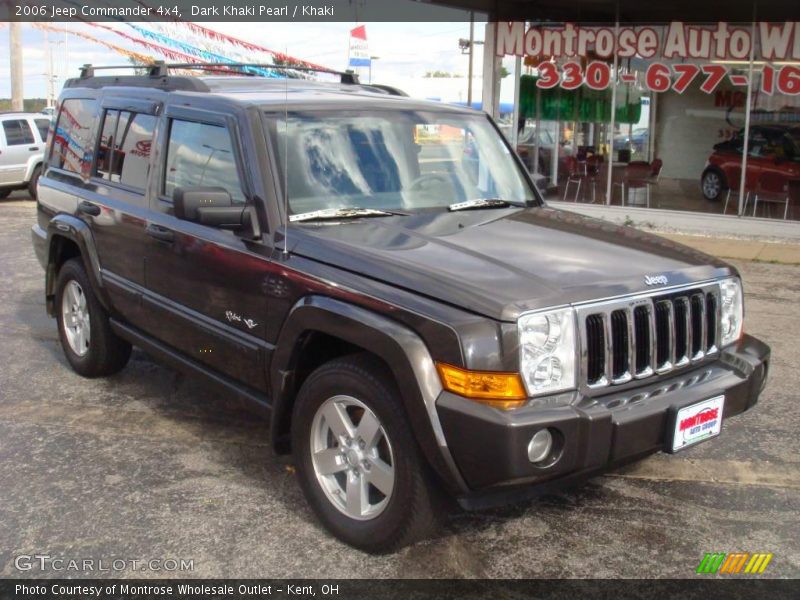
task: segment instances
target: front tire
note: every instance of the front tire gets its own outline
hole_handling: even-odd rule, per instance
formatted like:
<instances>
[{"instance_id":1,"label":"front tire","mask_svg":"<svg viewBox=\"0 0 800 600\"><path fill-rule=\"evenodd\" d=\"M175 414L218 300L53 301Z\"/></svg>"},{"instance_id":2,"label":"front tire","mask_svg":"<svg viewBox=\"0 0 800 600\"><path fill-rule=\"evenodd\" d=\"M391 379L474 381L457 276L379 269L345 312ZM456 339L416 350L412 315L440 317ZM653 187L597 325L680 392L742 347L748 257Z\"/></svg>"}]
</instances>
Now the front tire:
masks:
<instances>
[{"instance_id":1,"label":"front tire","mask_svg":"<svg viewBox=\"0 0 800 600\"><path fill-rule=\"evenodd\" d=\"M0 199L4 199L8 197L12 191L11 189L0 189Z\"/></svg>"},{"instance_id":2,"label":"front tire","mask_svg":"<svg viewBox=\"0 0 800 600\"><path fill-rule=\"evenodd\" d=\"M331 361L314 371L304 383L296 399L292 421L292 444L300 485L309 504L324 526L342 541L370 553L392 552L430 534L439 520L442 503L411 431L397 390L387 369L378 361L368 355L355 355Z\"/></svg>"},{"instance_id":3,"label":"front tire","mask_svg":"<svg viewBox=\"0 0 800 600\"><path fill-rule=\"evenodd\" d=\"M131 345L116 335L111 329L107 313L94 294L89 279L79 258L73 258L64 263L58 274L55 295L59 335L63 351L73 370L84 377L93 377L110 375L119 371L127 364L131 353Z\"/></svg>"},{"instance_id":4,"label":"front tire","mask_svg":"<svg viewBox=\"0 0 800 600\"><path fill-rule=\"evenodd\" d=\"M701 179L701 187L704 197L710 201L716 201L720 200L723 190L727 188L723 176L719 171L712 169L705 172Z\"/></svg>"}]
</instances>

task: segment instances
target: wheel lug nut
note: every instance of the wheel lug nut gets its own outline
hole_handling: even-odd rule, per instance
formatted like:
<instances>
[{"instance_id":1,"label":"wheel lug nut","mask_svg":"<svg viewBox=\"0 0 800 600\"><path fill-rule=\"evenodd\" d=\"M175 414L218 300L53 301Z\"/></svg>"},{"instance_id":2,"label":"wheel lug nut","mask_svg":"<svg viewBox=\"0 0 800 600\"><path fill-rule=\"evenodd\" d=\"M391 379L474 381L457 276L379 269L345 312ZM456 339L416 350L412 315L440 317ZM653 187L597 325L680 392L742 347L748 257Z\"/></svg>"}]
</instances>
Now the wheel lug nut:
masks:
<instances>
[{"instance_id":1,"label":"wheel lug nut","mask_svg":"<svg viewBox=\"0 0 800 600\"><path fill-rule=\"evenodd\" d=\"M360 449L363 450L366 446L366 444L364 440L360 440L358 444Z\"/></svg>"}]
</instances>

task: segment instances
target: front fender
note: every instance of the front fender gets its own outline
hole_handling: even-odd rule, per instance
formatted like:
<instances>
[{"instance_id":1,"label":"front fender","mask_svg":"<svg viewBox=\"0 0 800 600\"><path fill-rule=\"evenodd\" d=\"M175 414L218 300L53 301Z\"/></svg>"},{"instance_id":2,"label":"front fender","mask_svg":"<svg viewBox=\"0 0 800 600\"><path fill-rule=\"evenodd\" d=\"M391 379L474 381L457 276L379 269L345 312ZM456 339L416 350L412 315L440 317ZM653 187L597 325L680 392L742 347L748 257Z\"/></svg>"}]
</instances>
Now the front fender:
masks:
<instances>
[{"instance_id":1,"label":"front fender","mask_svg":"<svg viewBox=\"0 0 800 600\"><path fill-rule=\"evenodd\" d=\"M78 247L83 264L91 283L96 296L106 310L110 310L110 302L102 281L100 264L91 230L85 222L75 216L67 214L59 214L51 219L47 227L47 260L45 285L48 315L55 316L55 305L54 301L59 253L64 239L72 242Z\"/></svg>"},{"instance_id":2,"label":"front fender","mask_svg":"<svg viewBox=\"0 0 800 600\"><path fill-rule=\"evenodd\" d=\"M423 340L411 330L397 322L363 308L324 296L310 296L302 299L293 306L280 333L270 368L274 404L271 423L272 439L276 441L280 424L290 410L293 400L290 383L296 357L297 342L305 333L314 331L334 336L372 353L381 358L393 372L407 414L418 442L429 463L452 493L465 492L466 486L450 454L434 403L443 389L433 361Z\"/></svg>"}]
</instances>

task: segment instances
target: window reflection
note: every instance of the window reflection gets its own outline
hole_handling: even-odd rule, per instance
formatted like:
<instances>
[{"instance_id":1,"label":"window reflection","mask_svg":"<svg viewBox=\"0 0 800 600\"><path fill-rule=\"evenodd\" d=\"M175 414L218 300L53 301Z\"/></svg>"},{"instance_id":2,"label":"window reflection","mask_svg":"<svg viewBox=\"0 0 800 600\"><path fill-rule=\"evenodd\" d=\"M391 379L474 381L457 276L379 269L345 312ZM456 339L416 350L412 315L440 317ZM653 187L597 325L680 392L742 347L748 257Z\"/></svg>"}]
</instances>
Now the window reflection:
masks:
<instances>
[{"instance_id":1,"label":"window reflection","mask_svg":"<svg viewBox=\"0 0 800 600\"><path fill-rule=\"evenodd\" d=\"M167 166L164 181L164 194L171 197L176 187L197 187L202 186L221 187L230 193L233 203L244 203L245 199L240 182L234 153L228 128L221 126L172 119L167 156Z\"/></svg>"},{"instance_id":2,"label":"window reflection","mask_svg":"<svg viewBox=\"0 0 800 600\"><path fill-rule=\"evenodd\" d=\"M487 119L481 116L392 111L383 113L351 114L334 112L294 114L287 120L275 119L273 126L277 134L277 148L282 169L286 164L288 193L291 210L294 214L334 207L356 207L411 210L445 206L468 199L498 197L513 202L525 202L533 198L532 192L511 158L509 151Z\"/></svg>"}]
</instances>

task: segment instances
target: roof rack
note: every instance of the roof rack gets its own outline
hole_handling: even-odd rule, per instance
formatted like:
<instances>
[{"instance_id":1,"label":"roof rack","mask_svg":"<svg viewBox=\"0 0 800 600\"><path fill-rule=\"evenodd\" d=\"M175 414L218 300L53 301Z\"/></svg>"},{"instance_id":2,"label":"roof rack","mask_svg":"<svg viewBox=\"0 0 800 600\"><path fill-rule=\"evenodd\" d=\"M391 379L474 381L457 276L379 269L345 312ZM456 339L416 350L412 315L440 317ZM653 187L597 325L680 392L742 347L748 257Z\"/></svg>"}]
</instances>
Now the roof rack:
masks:
<instances>
[{"instance_id":1,"label":"roof rack","mask_svg":"<svg viewBox=\"0 0 800 600\"><path fill-rule=\"evenodd\" d=\"M80 70L80 80L94 78L96 70L131 69L139 69L146 68L148 72L147 77L154 78L160 78L169 76L169 69L194 70L207 71L230 74L230 69L252 69L256 68L274 70L282 70L319 73L326 73L340 76L340 83L345 84L359 84L358 75L351 71L338 71L330 69L285 65L280 65L260 63L172 63L168 64L163 61L155 61L148 65L95 66L91 64L84 64ZM254 76L259 74L251 70L238 73L243 75Z\"/></svg>"}]
</instances>

